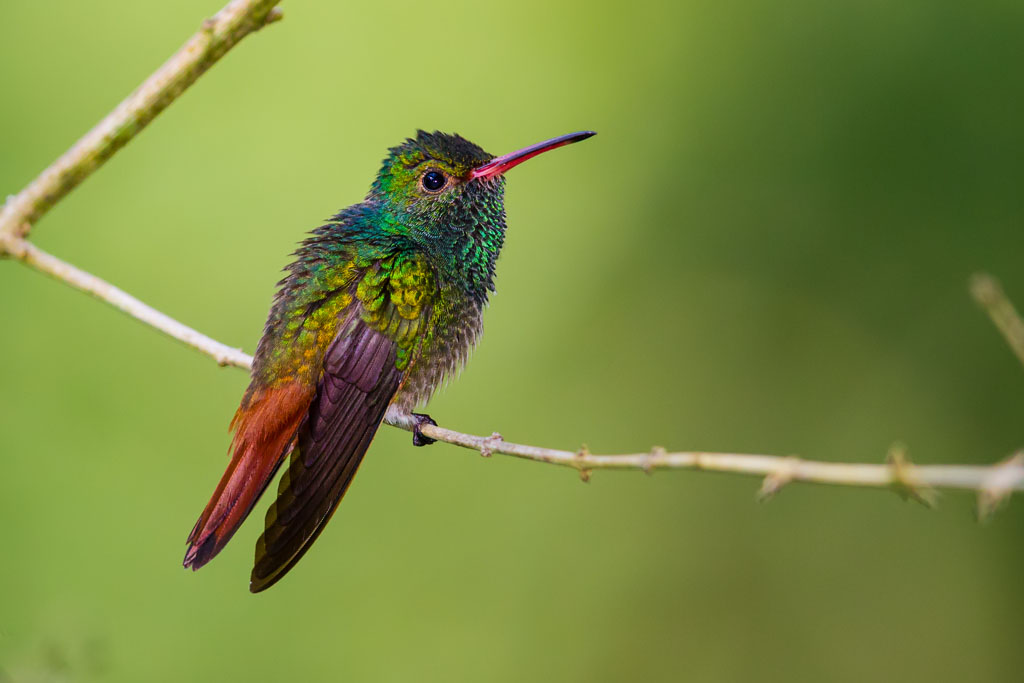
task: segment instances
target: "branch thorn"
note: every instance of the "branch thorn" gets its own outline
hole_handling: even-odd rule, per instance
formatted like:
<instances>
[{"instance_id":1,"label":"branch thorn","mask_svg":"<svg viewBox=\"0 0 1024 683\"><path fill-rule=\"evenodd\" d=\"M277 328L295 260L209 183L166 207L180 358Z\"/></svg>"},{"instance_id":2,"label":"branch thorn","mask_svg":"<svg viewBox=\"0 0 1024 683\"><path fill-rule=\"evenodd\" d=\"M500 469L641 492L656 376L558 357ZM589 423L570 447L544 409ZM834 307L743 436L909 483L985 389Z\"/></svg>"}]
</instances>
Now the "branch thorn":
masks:
<instances>
[{"instance_id":1,"label":"branch thorn","mask_svg":"<svg viewBox=\"0 0 1024 683\"><path fill-rule=\"evenodd\" d=\"M937 502L937 493L935 489L917 482L913 472L913 466L908 457L906 446L901 443L895 443L890 448L887 455L886 462L890 469L892 489L904 500L912 499L928 508L934 508Z\"/></svg>"},{"instance_id":2,"label":"branch thorn","mask_svg":"<svg viewBox=\"0 0 1024 683\"><path fill-rule=\"evenodd\" d=\"M266 16L264 22L264 26L281 20L285 17L280 7L275 6L268 12Z\"/></svg>"},{"instance_id":3,"label":"branch thorn","mask_svg":"<svg viewBox=\"0 0 1024 683\"><path fill-rule=\"evenodd\" d=\"M646 459L643 460L642 468L646 475L650 475L655 467L655 461L663 459L667 455L667 451L664 447L658 446L653 446Z\"/></svg>"},{"instance_id":4,"label":"branch thorn","mask_svg":"<svg viewBox=\"0 0 1024 683\"><path fill-rule=\"evenodd\" d=\"M575 465L578 469L581 481L585 483L588 483L590 479L590 469L586 467L584 463L592 455L586 444L583 444L577 452L576 450L575 459L576 461Z\"/></svg>"},{"instance_id":5,"label":"branch thorn","mask_svg":"<svg viewBox=\"0 0 1024 683\"><path fill-rule=\"evenodd\" d=\"M482 457L491 457L500 444L503 440L502 435L498 432L493 432L490 436L483 439L479 450Z\"/></svg>"},{"instance_id":6,"label":"branch thorn","mask_svg":"<svg viewBox=\"0 0 1024 683\"><path fill-rule=\"evenodd\" d=\"M1024 478L1024 450L1020 450L1001 462L993 466L993 470L987 482L979 489L977 507L977 515L980 522L987 522L999 508L1006 503L1014 489Z\"/></svg>"},{"instance_id":7,"label":"branch thorn","mask_svg":"<svg viewBox=\"0 0 1024 683\"><path fill-rule=\"evenodd\" d=\"M791 455L781 460L779 468L766 476L756 496L757 501L764 503L769 501L786 485L792 482L794 479L796 469L799 459L797 456Z\"/></svg>"}]
</instances>

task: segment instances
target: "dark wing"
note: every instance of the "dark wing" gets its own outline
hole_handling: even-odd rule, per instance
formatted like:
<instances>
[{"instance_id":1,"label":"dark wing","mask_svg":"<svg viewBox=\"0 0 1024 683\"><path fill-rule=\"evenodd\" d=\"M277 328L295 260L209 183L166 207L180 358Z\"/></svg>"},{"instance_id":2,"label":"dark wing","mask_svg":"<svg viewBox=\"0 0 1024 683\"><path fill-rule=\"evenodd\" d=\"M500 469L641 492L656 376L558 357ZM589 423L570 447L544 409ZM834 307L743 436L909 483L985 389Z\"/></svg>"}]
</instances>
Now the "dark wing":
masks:
<instances>
[{"instance_id":1,"label":"dark wing","mask_svg":"<svg viewBox=\"0 0 1024 683\"><path fill-rule=\"evenodd\" d=\"M288 468L280 481L277 499L266 513L266 530L257 542L254 567L251 575L250 590L255 593L272 586L294 566L317 538L340 502L379 426L390 401L398 389L402 374L396 367L397 344L357 318L351 329L342 329L326 351L322 375L307 415L297 433Z\"/></svg>"}]
</instances>

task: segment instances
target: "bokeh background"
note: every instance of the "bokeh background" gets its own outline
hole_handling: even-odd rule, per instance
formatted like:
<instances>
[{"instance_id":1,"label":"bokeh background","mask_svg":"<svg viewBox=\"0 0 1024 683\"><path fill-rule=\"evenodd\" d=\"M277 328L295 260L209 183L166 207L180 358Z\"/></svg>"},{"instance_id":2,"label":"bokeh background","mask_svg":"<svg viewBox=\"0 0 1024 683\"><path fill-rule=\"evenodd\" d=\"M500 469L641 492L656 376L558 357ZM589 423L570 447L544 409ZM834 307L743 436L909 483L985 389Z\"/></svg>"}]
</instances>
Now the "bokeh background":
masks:
<instances>
[{"instance_id":1,"label":"bokeh background","mask_svg":"<svg viewBox=\"0 0 1024 683\"><path fill-rule=\"evenodd\" d=\"M509 232L483 341L462 377L434 400L429 412L449 427L543 445L617 453L663 447L802 455L837 461L881 461L891 443L902 439L918 462L989 463L1024 445L1024 372L965 290L972 271L991 270L1023 305L1024 4L1006 1L795 2L337 3L290 0L284 21L248 38L146 131L43 220L32 235L38 244L229 344L253 350L280 270L303 233L364 194L386 150L420 127L459 132L497 154L564 132L592 127L599 137L528 163L508 176ZM1018 681L1024 664L1024 505L1013 503L988 526L975 523L971 496L948 494L933 512L884 492L793 485L768 505L755 503L756 480L701 473L597 473L586 486L570 471L441 446L414 450L407 433L383 428L332 525L296 571L270 592L252 597L246 581L266 502L216 561L197 574L181 570L184 540L225 465L226 427L247 380L103 305L14 263L0 264L0 520L0 681L711 681ZM0 191L13 194L128 93L221 6L221 0L4 1L0 34Z\"/></svg>"}]
</instances>

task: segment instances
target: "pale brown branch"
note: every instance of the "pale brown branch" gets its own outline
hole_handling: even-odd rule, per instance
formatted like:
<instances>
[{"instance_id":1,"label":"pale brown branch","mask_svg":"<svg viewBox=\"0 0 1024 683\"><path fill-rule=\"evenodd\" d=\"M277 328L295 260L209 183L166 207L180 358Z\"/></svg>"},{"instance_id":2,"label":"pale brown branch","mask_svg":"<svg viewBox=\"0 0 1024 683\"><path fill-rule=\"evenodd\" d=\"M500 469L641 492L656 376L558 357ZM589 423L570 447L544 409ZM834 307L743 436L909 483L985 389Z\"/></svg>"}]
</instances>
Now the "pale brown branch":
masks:
<instances>
[{"instance_id":1,"label":"pale brown branch","mask_svg":"<svg viewBox=\"0 0 1024 683\"><path fill-rule=\"evenodd\" d=\"M113 285L93 275L55 257L35 246L23 238L15 237L9 239L6 246L8 254L35 269L110 304L116 308L201 352L210 356L221 366L233 366L249 369L253 358L239 349L229 347L173 319Z\"/></svg>"},{"instance_id":2,"label":"pale brown branch","mask_svg":"<svg viewBox=\"0 0 1024 683\"><path fill-rule=\"evenodd\" d=\"M31 224L108 159L244 36L281 16L274 8L278 0L233 0L214 17L134 93L20 193L9 200L0 213L0 252L108 303L151 326L214 358L219 364L251 369L252 357L188 327L95 276L38 249L25 239ZM986 515L1014 491L1024 490L1024 451L992 466L944 465L912 465L901 449L894 448L885 464L850 464L806 460L795 456L694 452L669 452L659 446L648 452L618 455L594 455L585 446L574 452L507 442L499 433L479 437L436 426L424 425L421 429L426 436L490 456L495 453L572 468L586 481L593 469L631 469L649 473L657 469L691 469L764 477L759 497L767 499L789 483L802 482L888 489L930 505L934 497L933 489L965 489L979 492L979 514ZM992 278L976 278L971 289L1024 363L1024 326L1012 305Z\"/></svg>"},{"instance_id":3,"label":"pale brown branch","mask_svg":"<svg viewBox=\"0 0 1024 683\"><path fill-rule=\"evenodd\" d=\"M657 446L649 452L617 455L596 455L583 448L578 451L567 451L507 442L497 432L487 437L466 434L438 426L422 425L421 432L428 437L477 451L486 456L500 454L572 468L583 474L600 469L640 470L648 473L657 469L688 469L738 474L766 478L760 494L763 499L771 496L788 483L800 482L889 489L931 505L935 499L930 490L939 488L1005 492L1024 491L1024 455L994 466L944 465L914 465L907 461L901 449L894 449L886 464L840 463L807 460L792 456L698 452L669 452Z\"/></svg>"},{"instance_id":4,"label":"pale brown branch","mask_svg":"<svg viewBox=\"0 0 1024 683\"><path fill-rule=\"evenodd\" d=\"M0 211L0 255L13 257L34 268L111 304L130 315L211 356L221 365L251 366L251 358L239 350L228 347L172 319L114 286L39 249L25 239L34 223L130 140L245 36L282 17L276 6L280 0L233 0L214 16L206 20L198 32L126 99L19 193L9 198Z\"/></svg>"}]
</instances>

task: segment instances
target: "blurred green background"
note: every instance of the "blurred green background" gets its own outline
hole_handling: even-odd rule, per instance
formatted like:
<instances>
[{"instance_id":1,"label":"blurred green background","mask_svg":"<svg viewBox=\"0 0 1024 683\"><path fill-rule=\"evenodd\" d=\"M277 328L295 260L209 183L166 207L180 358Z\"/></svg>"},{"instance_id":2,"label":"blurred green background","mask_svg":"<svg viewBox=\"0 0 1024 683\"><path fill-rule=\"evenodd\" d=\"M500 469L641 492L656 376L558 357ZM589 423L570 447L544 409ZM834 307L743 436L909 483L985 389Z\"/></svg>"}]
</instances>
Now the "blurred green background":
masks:
<instances>
[{"instance_id":1,"label":"blurred green background","mask_svg":"<svg viewBox=\"0 0 1024 683\"><path fill-rule=\"evenodd\" d=\"M254 349L279 272L305 231L364 195L386 149L421 128L459 132L497 154L571 130L595 128L598 138L531 162L509 174L509 231L483 341L462 377L432 401L429 412L445 426L537 444L610 453L664 447L800 455L839 461L881 461L890 443L903 439L918 462L992 463L1024 444L1024 372L965 290L969 273L988 269L1023 306L1024 6L1018 2L578 2L352 3L284 2L285 21L248 38L135 141L44 219L32 235L38 244L228 344ZM570 471L442 446L414 450L407 433L383 428L329 530L295 572L266 595L250 596L246 583L266 501L219 558L197 575L181 569L184 540L225 465L226 427L247 380L103 305L14 263L0 264L0 418L2 553L0 572L0 680L167 681L714 681L1019 681L1024 662L1024 506L1017 501L987 526L975 523L971 496L950 494L931 512L884 492L793 485L767 506L754 503L755 480L702 473L597 473L586 486ZM0 192L15 193L170 55L223 0L51 2L4 1L0 37Z\"/></svg>"}]
</instances>

